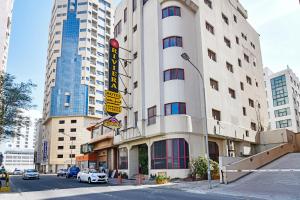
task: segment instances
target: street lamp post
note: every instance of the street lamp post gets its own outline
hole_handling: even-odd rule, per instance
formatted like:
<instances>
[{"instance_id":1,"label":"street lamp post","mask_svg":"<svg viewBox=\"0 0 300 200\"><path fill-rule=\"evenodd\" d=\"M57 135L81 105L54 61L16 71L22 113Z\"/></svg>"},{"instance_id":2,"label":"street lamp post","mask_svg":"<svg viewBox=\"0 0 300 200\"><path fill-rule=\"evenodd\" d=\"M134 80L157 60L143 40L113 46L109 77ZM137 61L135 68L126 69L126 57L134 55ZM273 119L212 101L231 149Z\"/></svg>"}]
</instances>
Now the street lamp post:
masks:
<instances>
[{"instance_id":1,"label":"street lamp post","mask_svg":"<svg viewBox=\"0 0 300 200\"><path fill-rule=\"evenodd\" d=\"M208 131L206 107L206 96L204 83L204 79L202 74L198 68L190 61L190 58L188 54L186 53L182 53L181 56L182 58L190 63L198 73L202 82L202 86L204 99L204 116L205 124L204 122L205 129L204 127L205 133L206 150L207 156L207 161L208 169L207 167L208 181L209 189L213 188L212 187L211 182L211 178L210 161L209 153L208 138ZM201 94L201 85L200 87L200 96Z\"/></svg>"},{"instance_id":2,"label":"street lamp post","mask_svg":"<svg viewBox=\"0 0 300 200\"><path fill-rule=\"evenodd\" d=\"M61 133L64 135L68 137L69 137L69 140L70 138L72 148L70 148L71 152L70 159L71 157L71 168L73 163L72 161L74 160L72 160L73 152L73 148L72 150L73 146L73 140L71 140L71 136L64 133Z\"/></svg>"}]
</instances>

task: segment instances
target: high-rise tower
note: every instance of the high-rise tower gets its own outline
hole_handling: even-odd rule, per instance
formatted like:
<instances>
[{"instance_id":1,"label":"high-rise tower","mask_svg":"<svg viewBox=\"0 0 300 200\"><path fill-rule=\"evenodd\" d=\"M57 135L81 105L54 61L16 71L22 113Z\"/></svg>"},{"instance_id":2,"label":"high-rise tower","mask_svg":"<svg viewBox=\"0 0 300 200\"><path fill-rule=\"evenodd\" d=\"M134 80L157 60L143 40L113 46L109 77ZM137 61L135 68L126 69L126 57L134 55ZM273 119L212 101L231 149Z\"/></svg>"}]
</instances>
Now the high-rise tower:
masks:
<instances>
[{"instance_id":1,"label":"high-rise tower","mask_svg":"<svg viewBox=\"0 0 300 200\"><path fill-rule=\"evenodd\" d=\"M107 49L111 31L111 5L110 0L55 0L52 11L52 16L49 31L49 43L47 60L43 114L44 120L44 130L47 136L43 142L44 147L43 160L46 164L46 171L55 171L68 165L74 164L76 155L80 154L80 145L89 139L86 129L87 125L93 121L103 117L103 94L107 80L105 76L108 63L108 53Z\"/></svg>"},{"instance_id":2,"label":"high-rise tower","mask_svg":"<svg viewBox=\"0 0 300 200\"><path fill-rule=\"evenodd\" d=\"M10 35L12 14L13 4L14 0L0 0L0 11L1 9L0 16L0 72L5 71L7 63L8 53L9 41Z\"/></svg>"}]
</instances>

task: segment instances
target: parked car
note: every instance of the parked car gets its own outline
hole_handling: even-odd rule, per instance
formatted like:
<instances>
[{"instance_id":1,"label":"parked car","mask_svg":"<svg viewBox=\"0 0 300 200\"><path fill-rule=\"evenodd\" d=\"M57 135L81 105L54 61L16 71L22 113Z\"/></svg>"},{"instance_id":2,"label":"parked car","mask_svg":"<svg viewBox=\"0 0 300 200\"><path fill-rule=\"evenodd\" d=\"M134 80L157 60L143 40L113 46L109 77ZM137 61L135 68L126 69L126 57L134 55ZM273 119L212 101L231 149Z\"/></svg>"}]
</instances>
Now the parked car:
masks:
<instances>
[{"instance_id":1,"label":"parked car","mask_svg":"<svg viewBox=\"0 0 300 200\"><path fill-rule=\"evenodd\" d=\"M58 169L57 176L57 177L62 176L62 177L66 176L66 175L68 171L67 169L60 169L59 171Z\"/></svg>"},{"instance_id":2,"label":"parked car","mask_svg":"<svg viewBox=\"0 0 300 200\"><path fill-rule=\"evenodd\" d=\"M26 169L28 170L24 170L23 177L24 181L26 179L39 179L40 177L38 172L36 171L38 170L32 169Z\"/></svg>"},{"instance_id":3,"label":"parked car","mask_svg":"<svg viewBox=\"0 0 300 200\"><path fill-rule=\"evenodd\" d=\"M18 169L16 169L13 171L13 175L22 175L23 173L24 172Z\"/></svg>"},{"instance_id":4,"label":"parked car","mask_svg":"<svg viewBox=\"0 0 300 200\"><path fill-rule=\"evenodd\" d=\"M77 175L80 171L80 168L75 166L73 166L69 168L66 174L66 178L77 177Z\"/></svg>"},{"instance_id":5,"label":"parked car","mask_svg":"<svg viewBox=\"0 0 300 200\"><path fill-rule=\"evenodd\" d=\"M77 178L78 181L81 182L88 182L89 184L92 183L108 183L108 178L107 174L98 172L97 170L93 169L87 169L78 173Z\"/></svg>"}]
</instances>

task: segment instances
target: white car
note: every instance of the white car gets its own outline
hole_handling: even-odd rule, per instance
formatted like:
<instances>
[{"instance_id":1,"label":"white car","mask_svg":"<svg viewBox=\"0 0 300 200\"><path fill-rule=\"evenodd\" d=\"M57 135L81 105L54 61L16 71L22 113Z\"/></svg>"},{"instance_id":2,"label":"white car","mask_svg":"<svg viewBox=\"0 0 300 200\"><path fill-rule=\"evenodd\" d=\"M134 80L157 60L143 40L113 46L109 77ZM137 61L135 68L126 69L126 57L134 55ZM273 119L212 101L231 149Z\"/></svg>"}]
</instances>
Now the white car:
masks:
<instances>
[{"instance_id":1,"label":"white car","mask_svg":"<svg viewBox=\"0 0 300 200\"><path fill-rule=\"evenodd\" d=\"M104 173L97 172L97 170L93 169L86 169L88 170L83 170L79 172L77 176L77 180L80 182L97 183L108 183L108 176Z\"/></svg>"},{"instance_id":2,"label":"white car","mask_svg":"<svg viewBox=\"0 0 300 200\"><path fill-rule=\"evenodd\" d=\"M39 172L38 174L37 170L33 169L26 169L28 170L24 170L23 177L24 181L26 179L38 179L40 178L39 176Z\"/></svg>"},{"instance_id":3,"label":"white car","mask_svg":"<svg viewBox=\"0 0 300 200\"><path fill-rule=\"evenodd\" d=\"M17 169L16 168L13 172L13 175L22 175L23 173L21 170Z\"/></svg>"}]
</instances>

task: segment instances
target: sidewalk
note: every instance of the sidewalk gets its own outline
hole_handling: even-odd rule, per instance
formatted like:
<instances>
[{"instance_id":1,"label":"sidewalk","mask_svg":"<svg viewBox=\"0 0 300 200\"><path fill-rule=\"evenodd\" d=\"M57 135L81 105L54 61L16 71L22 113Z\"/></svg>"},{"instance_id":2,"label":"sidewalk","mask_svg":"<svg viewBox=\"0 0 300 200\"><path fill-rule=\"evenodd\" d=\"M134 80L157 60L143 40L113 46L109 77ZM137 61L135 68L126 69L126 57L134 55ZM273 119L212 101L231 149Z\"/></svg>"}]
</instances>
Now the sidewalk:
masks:
<instances>
[{"instance_id":1,"label":"sidewalk","mask_svg":"<svg viewBox=\"0 0 300 200\"><path fill-rule=\"evenodd\" d=\"M194 193L198 193L205 194L211 191L208 186L208 182L207 180L201 181L191 181L187 182L187 181L178 180L178 181L171 182L171 183L164 186L172 189L182 190L188 192ZM212 189L216 189L220 187L221 185L219 181L220 180L212 180ZM165 185L161 185L163 186Z\"/></svg>"}]
</instances>

